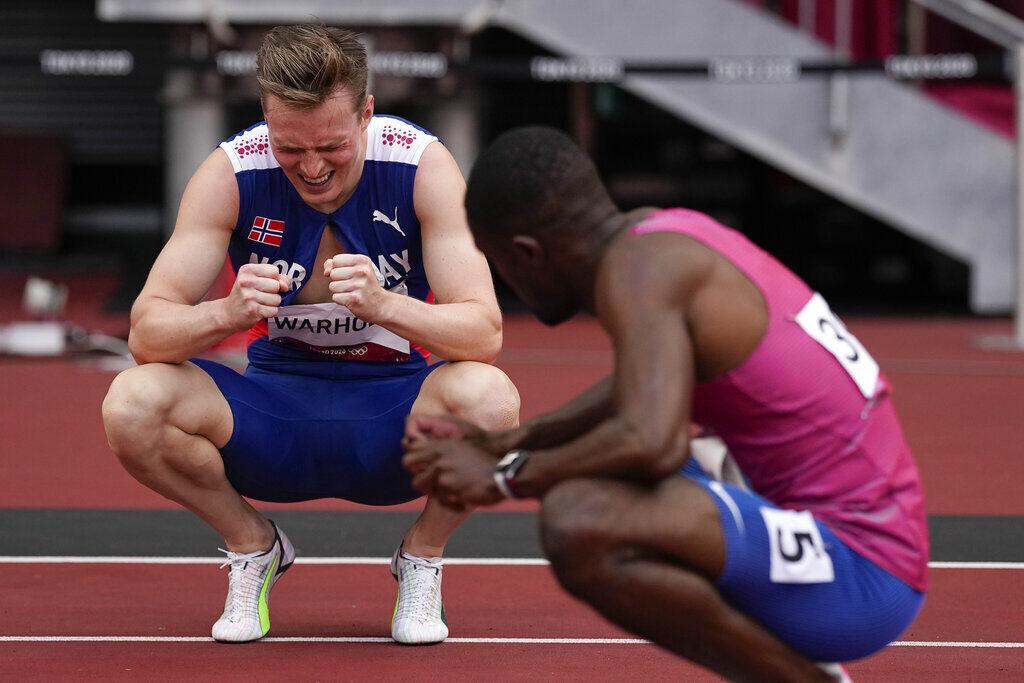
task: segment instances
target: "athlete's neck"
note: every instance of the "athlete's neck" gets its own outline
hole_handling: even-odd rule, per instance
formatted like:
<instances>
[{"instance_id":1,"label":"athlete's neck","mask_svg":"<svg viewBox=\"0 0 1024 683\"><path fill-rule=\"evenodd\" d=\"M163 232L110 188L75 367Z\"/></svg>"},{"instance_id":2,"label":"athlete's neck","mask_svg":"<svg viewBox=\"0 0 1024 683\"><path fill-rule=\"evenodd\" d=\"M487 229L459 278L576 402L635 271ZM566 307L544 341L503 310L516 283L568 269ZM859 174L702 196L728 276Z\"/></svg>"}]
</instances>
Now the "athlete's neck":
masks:
<instances>
[{"instance_id":1,"label":"athlete's neck","mask_svg":"<svg viewBox=\"0 0 1024 683\"><path fill-rule=\"evenodd\" d=\"M595 315L595 306L594 293L597 275L603 260L612 244L625 235L636 225L660 209L652 207L643 207L626 212L616 211L595 223L597 227L591 232L589 238L580 244L579 252L574 255L574 270L579 274L575 281L577 295L583 310Z\"/></svg>"}]
</instances>

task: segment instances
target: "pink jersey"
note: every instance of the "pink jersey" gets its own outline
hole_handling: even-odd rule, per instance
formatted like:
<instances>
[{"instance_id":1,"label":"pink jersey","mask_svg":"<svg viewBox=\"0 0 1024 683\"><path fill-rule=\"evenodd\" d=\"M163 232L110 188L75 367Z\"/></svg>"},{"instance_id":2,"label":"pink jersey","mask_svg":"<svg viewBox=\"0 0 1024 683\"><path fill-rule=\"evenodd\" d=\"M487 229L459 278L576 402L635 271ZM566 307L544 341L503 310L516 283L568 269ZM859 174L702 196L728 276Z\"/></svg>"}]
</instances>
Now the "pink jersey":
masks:
<instances>
[{"instance_id":1,"label":"pink jersey","mask_svg":"<svg viewBox=\"0 0 1024 683\"><path fill-rule=\"evenodd\" d=\"M890 398L890 386L867 351L830 311L825 301L783 265L735 231L694 210L672 209L657 212L632 229L632 233L677 232L690 236L730 261L759 289L768 309L767 330L759 345L741 365L722 376L695 387L692 419L721 436L755 491L782 508L810 511L853 549L920 591L927 586L928 541L921 482Z\"/></svg>"}]
</instances>

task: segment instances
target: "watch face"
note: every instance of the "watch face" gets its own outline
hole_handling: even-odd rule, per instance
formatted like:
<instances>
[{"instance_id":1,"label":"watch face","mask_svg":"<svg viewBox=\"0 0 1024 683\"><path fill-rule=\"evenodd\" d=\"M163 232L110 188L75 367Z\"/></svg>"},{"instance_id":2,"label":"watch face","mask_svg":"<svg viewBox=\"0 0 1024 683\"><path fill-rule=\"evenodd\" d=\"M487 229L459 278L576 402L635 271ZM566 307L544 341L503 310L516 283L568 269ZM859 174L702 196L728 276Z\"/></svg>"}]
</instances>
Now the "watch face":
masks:
<instances>
[{"instance_id":1,"label":"watch face","mask_svg":"<svg viewBox=\"0 0 1024 683\"><path fill-rule=\"evenodd\" d=\"M521 449L514 452L515 456L505 469L505 477L507 481L513 480L516 474L522 467L529 458L529 452Z\"/></svg>"},{"instance_id":2,"label":"watch face","mask_svg":"<svg viewBox=\"0 0 1024 683\"><path fill-rule=\"evenodd\" d=\"M512 485L516 475L528 459L529 455L529 451L522 449L516 449L506 454L499 462L495 469L494 476L496 484L503 495L508 498L517 498L522 497L517 494Z\"/></svg>"},{"instance_id":3,"label":"watch face","mask_svg":"<svg viewBox=\"0 0 1024 683\"><path fill-rule=\"evenodd\" d=\"M505 454L499 461L496 466L497 470L503 471L514 462L521 452L521 449L515 449Z\"/></svg>"}]
</instances>

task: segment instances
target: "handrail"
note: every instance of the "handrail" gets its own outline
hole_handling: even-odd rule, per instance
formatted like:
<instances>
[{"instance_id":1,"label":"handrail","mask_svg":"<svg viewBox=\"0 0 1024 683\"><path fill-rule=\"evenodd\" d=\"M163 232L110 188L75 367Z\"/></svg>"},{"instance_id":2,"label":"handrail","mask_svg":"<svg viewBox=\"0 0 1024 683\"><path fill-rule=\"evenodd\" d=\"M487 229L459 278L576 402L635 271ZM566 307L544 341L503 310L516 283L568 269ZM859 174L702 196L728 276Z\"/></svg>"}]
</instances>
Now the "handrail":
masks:
<instances>
[{"instance_id":1,"label":"handrail","mask_svg":"<svg viewBox=\"0 0 1024 683\"><path fill-rule=\"evenodd\" d=\"M911 0L916 4L941 16L997 44L1011 52L1012 56L1017 133L1015 218L1016 224L1016 290L1013 332L1009 340L996 340L995 345L1024 351L1024 21L999 8L981 0Z\"/></svg>"},{"instance_id":2,"label":"handrail","mask_svg":"<svg viewBox=\"0 0 1024 683\"><path fill-rule=\"evenodd\" d=\"M1007 49L1014 49L1024 41L1024 21L1001 9L981 0L911 0L915 3Z\"/></svg>"}]
</instances>

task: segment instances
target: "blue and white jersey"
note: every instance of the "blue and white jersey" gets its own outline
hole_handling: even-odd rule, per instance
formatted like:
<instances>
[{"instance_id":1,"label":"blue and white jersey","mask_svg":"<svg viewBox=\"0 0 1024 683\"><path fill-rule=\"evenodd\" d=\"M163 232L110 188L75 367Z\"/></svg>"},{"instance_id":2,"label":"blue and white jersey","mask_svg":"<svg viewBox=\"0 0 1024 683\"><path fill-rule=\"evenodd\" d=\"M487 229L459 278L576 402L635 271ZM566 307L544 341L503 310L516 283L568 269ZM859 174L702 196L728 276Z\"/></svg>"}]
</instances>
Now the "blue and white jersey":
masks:
<instances>
[{"instance_id":1,"label":"blue and white jersey","mask_svg":"<svg viewBox=\"0 0 1024 683\"><path fill-rule=\"evenodd\" d=\"M401 118L374 115L368 126L366 155L360 182L346 203L328 215L306 205L281 168L271 151L267 123L262 121L220 144L232 163L239 190L239 215L227 250L235 272L245 263L270 263L293 278L292 290L285 294L277 315L258 324L250 332L250 362L285 367L289 361L331 360L338 361L381 361L400 366L423 367L425 352L387 330L356 318L347 308L331 303L293 305L296 295L311 276L319 274L322 264L314 263L324 229L331 229L346 252L368 255L387 289L426 301L432 298L423 264L420 225L414 208L413 191L415 176L422 153L436 137Z\"/></svg>"}]
</instances>

